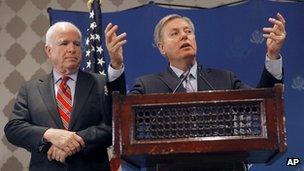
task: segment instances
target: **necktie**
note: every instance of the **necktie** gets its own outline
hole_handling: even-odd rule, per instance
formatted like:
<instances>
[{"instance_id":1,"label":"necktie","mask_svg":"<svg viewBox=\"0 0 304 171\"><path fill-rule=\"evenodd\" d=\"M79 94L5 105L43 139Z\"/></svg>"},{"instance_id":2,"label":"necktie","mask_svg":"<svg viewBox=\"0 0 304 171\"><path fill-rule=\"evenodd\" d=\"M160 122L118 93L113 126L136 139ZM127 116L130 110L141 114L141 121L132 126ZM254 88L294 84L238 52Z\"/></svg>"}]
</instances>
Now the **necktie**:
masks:
<instances>
[{"instance_id":1,"label":"necktie","mask_svg":"<svg viewBox=\"0 0 304 171\"><path fill-rule=\"evenodd\" d=\"M186 78L185 82L184 87L186 90L186 92L195 92L195 91L192 85L191 84L190 79L192 75L191 74Z\"/></svg>"},{"instance_id":2,"label":"necktie","mask_svg":"<svg viewBox=\"0 0 304 171\"><path fill-rule=\"evenodd\" d=\"M67 81L71 78L67 76L63 76L57 92L57 105L59 113L65 129L68 129L70 118L72 111L72 100L70 87L67 85Z\"/></svg>"}]
</instances>

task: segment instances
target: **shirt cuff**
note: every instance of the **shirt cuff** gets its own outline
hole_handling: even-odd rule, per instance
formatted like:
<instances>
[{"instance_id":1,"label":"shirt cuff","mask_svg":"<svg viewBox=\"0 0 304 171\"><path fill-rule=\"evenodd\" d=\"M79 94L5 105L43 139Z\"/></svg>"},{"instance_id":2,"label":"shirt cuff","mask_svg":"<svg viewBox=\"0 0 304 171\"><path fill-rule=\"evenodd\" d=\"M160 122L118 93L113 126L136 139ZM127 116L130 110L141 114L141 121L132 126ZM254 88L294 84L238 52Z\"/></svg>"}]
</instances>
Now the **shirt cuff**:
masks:
<instances>
[{"instance_id":1,"label":"shirt cuff","mask_svg":"<svg viewBox=\"0 0 304 171\"><path fill-rule=\"evenodd\" d=\"M108 70L108 81L111 82L115 80L119 77L121 76L124 71L124 65L122 65L122 68L117 70L118 69L114 69L111 65L109 65Z\"/></svg>"},{"instance_id":2,"label":"shirt cuff","mask_svg":"<svg viewBox=\"0 0 304 171\"><path fill-rule=\"evenodd\" d=\"M52 144L51 143L44 140L44 138L42 138L39 143L39 147L38 148L39 152L46 153L47 153Z\"/></svg>"},{"instance_id":3,"label":"shirt cuff","mask_svg":"<svg viewBox=\"0 0 304 171\"><path fill-rule=\"evenodd\" d=\"M282 69L282 57L283 56L279 55L280 58L279 59L275 59L275 60L269 58L267 54L266 56L265 65L267 71L276 78L276 79L281 80L283 76Z\"/></svg>"}]
</instances>

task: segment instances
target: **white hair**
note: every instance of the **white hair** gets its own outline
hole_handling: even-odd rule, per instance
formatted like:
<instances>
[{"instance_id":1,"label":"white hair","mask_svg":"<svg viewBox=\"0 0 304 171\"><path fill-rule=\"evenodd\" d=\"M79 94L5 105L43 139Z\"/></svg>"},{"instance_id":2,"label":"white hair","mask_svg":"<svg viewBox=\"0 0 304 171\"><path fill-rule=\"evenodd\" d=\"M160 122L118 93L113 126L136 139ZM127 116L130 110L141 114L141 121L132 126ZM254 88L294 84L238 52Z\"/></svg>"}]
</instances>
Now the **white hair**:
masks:
<instances>
[{"instance_id":1,"label":"white hair","mask_svg":"<svg viewBox=\"0 0 304 171\"><path fill-rule=\"evenodd\" d=\"M82 35L80 31L75 25L70 22L64 21L59 21L61 22L57 22L51 26L49 28L46 33L46 43L44 44L49 45L50 45L55 42L54 41L53 38L54 34L56 34L57 30L58 29L60 28L62 30L66 30L68 28L72 28L77 31L80 37L80 41L82 37Z\"/></svg>"}]
</instances>

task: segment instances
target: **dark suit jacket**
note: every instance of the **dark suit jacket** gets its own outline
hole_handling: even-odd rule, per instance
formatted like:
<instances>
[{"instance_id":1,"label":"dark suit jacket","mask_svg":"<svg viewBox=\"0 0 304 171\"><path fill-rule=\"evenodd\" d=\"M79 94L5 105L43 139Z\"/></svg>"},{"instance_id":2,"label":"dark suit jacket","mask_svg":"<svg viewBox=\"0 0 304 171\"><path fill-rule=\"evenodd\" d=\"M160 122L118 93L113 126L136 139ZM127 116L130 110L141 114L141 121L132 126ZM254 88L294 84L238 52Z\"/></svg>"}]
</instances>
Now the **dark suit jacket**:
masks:
<instances>
[{"instance_id":1,"label":"dark suit jacket","mask_svg":"<svg viewBox=\"0 0 304 171\"><path fill-rule=\"evenodd\" d=\"M250 88L250 87L237 78L233 72L225 70L213 69L205 69L199 66L197 71L198 75L197 79L198 87L198 91L209 90L215 89L216 90L237 89L241 89ZM130 93L135 94L139 94L162 93L169 93L173 91L181 80L174 72L169 66L166 71L162 73L152 74L143 76L136 79L135 83ZM272 87L276 83L283 82L280 80L278 80L274 77L264 68L260 81L257 87ZM177 90L177 92L185 92L186 90L181 85Z\"/></svg>"},{"instance_id":2,"label":"dark suit jacket","mask_svg":"<svg viewBox=\"0 0 304 171\"><path fill-rule=\"evenodd\" d=\"M48 161L46 151L41 150L41 142L44 132L49 128L55 128L64 129L63 125L58 112L55 98L53 74L46 75L36 79L26 82L22 85L16 100L12 114L9 121L5 127L5 133L8 140L15 145L26 149L31 152L30 170L36 171L41 171L52 170L56 171L71 170L84 170L88 171L95 170L109 170L109 165L106 148L111 144L111 118L109 98L106 94L110 94L113 89L123 89L123 80L118 79L108 85L108 90L105 90L106 82L106 78L100 75L79 71L76 84L73 108L71 119L68 130L75 132L84 139L86 146L83 150L67 158L65 165L55 161Z\"/></svg>"}]
</instances>

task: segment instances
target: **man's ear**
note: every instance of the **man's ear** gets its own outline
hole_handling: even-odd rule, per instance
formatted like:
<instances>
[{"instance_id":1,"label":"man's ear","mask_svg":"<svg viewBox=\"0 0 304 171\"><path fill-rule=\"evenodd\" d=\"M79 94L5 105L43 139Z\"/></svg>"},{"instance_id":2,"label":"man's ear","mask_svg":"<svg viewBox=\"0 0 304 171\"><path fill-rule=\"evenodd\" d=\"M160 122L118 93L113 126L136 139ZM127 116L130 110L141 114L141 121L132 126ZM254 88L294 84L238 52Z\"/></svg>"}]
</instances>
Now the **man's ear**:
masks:
<instances>
[{"instance_id":1,"label":"man's ear","mask_svg":"<svg viewBox=\"0 0 304 171\"><path fill-rule=\"evenodd\" d=\"M46 55L50 58L51 53L51 49L50 45L45 45L44 48Z\"/></svg>"},{"instance_id":2,"label":"man's ear","mask_svg":"<svg viewBox=\"0 0 304 171\"><path fill-rule=\"evenodd\" d=\"M158 41L157 46L161 54L164 55L166 54L164 48L163 42L159 42Z\"/></svg>"}]
</instances>

